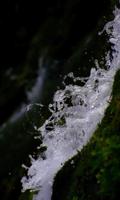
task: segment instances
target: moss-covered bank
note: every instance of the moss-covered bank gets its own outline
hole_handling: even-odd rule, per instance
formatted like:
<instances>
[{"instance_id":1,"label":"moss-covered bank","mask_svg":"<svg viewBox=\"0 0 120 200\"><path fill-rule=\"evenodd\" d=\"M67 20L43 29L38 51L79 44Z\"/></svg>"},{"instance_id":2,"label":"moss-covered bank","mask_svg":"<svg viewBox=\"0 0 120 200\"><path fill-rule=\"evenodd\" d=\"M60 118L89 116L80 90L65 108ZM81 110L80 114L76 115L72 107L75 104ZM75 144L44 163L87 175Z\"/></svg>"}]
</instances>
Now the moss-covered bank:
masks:
<instances>
[{"instance_id":1,"label":"moss-covered bank","mask_svg":"<svg viewBox=\"0 0 120 200\"><path fill-rule=\"evenodd\" d=\"M104 200L108 199L111 200L115 200L119 198L120 192L120 161L119 157L120 153L120 86L120 71L118 71L114 82L112 95L113 95L112 101L110 105L106 111L105 116L102 122L98 127L98 128L89 142L77 156L73 159L74 163L70 161L66 163L64 167L56 176L54 185L53 190L54 190L52 200Z\"/></svg>"}]
</instances>

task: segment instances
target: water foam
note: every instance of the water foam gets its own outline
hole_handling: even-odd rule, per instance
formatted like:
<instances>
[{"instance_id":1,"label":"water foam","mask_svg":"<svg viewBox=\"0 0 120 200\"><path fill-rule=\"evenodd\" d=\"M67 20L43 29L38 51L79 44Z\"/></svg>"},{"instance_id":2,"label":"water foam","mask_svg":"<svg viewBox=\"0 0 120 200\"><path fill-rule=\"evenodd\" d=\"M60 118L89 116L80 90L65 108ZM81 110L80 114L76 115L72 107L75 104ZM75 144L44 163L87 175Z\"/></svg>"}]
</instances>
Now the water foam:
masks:
<instances>
[{"instance_id":1,"label":"water foam","mask_svg":"<svg viewBox=\"0 0 120 200\"><path fill-rule=\"evenodd\" d=\"M52 187L55 175L60 169L66 161L78 153L88 141L97 127L98 123L100 123L104 115L105 110L107 107L111 99L111 92L115 74L119 67L120 63L120 10L116 8L114 12L115 17L113 21L107 23L105 26L103 31L106 31L110 36L109 42L112 44L112 60L110 56L110 52L107 53L106 60L107 70L101 68L97 66L97 68L92 68L88 79L80 78L75 78L72 73L68 75L74 78L73 79L79 80L85 82L84 86L74 85L66 85L64 90L59 90L55 93L52 105L49 105L49 107L51 114L50 118L46 120L42 127L39 128L40 134L42 135L43 141L42 146L48 149L42 154L41 154L37 160L32 159L32 164L28 171L28 177L22 177L23 191L28 189L39 190L38 194L33 198L36 200L50 200L52 193Z\"/></svg>"}]
</instances>

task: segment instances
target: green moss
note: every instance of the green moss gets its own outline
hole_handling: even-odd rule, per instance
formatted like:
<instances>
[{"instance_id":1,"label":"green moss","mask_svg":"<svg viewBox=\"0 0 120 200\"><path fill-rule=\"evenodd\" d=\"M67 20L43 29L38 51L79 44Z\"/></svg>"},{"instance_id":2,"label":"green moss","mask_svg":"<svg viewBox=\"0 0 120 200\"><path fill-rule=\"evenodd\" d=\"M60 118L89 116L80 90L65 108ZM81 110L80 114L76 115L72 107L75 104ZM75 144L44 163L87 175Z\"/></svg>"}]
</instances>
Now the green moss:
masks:
<instances>
[{"instance_id":1,"label":"green moss","mask_svg":"<svg viewBox=\"0 0 120 200\"><path fill-rule=\"evenodd\" d=\"M25 191L27 192L22 193L19 198L18 200L33 200L33 196L35 195L35 192Z\"/></svg>"}]
</instances>

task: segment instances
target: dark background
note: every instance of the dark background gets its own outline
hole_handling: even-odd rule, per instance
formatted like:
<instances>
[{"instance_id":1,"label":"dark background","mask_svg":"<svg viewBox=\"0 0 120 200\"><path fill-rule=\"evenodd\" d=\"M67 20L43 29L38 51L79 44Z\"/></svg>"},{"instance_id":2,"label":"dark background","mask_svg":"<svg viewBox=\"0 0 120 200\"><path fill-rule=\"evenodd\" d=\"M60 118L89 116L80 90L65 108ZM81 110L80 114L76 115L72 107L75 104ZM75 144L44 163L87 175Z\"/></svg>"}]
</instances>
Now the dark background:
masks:
<instances>
[{"instance_id":1,"label":"dark background","mask_svg":"<svg viewBox=\"0 0 120 200\"><path fill-rule=\"evenodd\" d=\"M40 28L45 21L49 18L53 17L59 20L65 16L67 17L68 23L71 23L71 29L70 29L68 41L75 43L80 37L80 36L84 34L95 26L100 16L108 5L110 1L106 0L98 0L100 1L92 0L89 1L85 0L57 0L31 1L27 1L18 0L14 1L5 1L1 3L0 8L0 51L1 49L0 69L11 65L15 67L19 65L23 62L26 57L26 54L29 48L30 42L33 36ZM65 46L67 50L67 46Z\"/></svg>"}]
</instances>

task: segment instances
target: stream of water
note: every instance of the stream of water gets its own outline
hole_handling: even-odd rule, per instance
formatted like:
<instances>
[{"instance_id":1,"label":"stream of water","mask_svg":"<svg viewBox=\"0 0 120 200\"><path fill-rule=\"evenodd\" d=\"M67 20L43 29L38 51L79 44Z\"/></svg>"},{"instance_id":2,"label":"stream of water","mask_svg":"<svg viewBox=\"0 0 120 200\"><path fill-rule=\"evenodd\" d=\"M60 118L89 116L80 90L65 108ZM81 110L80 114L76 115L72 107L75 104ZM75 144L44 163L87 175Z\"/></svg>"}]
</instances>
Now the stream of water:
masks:
<instances>
[{"instance_id":1,"label":"stream of water","mask_svg":"<svg viewBox=\"0 0 120 200\"><path fill-rule=\"evenodd\" d=\"M22 177L23 191L28 189L35 190L39 190L38 194L34 196L34 200L50 200L52 193L52 187L55 175L61 168L65 162L77 154L78 150L80 151L83 147L88 141L101 121L104 115L104 113L111 100L111 94L114 77L116 73L120 66L120 10L117 8L115 8L114 13L114 20L106 24L102 32L106 31L109 36L109 41L107 41L111 43L111 51L107 52L106 57L106 69L101 68L98 61L96 59L96 68L91 68L90 76L87 78L74 77L74 73L69 73L67 76L73 79L74 84L66 85L63 90L58 90L55 94L53 100L53 104L49 104L49 110L51 111L51 115L44 123L39 129L40 135L42 136L43 140L42 146L38 147L38 149L42 147L46 149L39 157L37 160L31 159L32 164L28 171L28 177ZM77 85L76 81L84 82L83 86Z\"/></svg>"}]
</instances>

